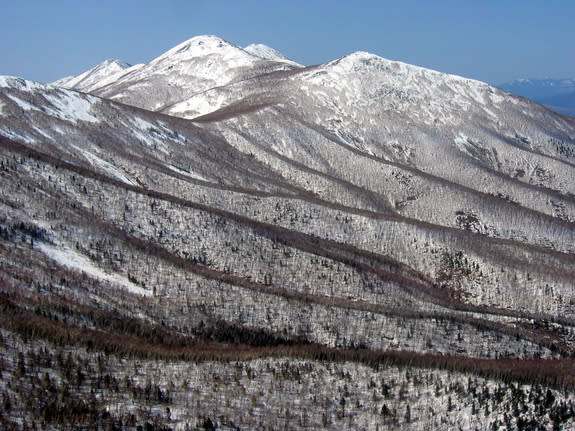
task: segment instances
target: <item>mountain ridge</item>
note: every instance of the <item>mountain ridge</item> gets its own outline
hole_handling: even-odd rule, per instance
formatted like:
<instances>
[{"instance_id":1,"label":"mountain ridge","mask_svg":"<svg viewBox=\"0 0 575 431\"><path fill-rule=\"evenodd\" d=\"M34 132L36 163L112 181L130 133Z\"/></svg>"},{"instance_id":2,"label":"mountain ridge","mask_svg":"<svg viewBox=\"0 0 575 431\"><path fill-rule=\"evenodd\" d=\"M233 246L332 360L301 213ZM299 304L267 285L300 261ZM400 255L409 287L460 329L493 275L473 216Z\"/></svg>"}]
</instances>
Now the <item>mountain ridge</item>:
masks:
<instances>
[{"instance_id":1,"label":"mountain ridge","mask_svg":"<svg viewBox=\"0 0 575 431\"><path fill-rule=\"evenodd\" d=\"M275 70L287 70L302 67L296 63L281 59L277 61L263 58L253 55L239 47L216 36L197 36L181 43L145 64L128 69L122 74L105 77L101 83L95 82L88 86L80 87L76 89L136 106L157 111L195 94L216 86L220 86L244 78L244 73L253 74L252 69L261 74Z\"/></svg>"},{"instance_id":2,"label":"mountain ridge","mask_svg":"<svg viewBox=\"0 0 575 431\"><path fill-rule=\"evenodd\" d=\"M107 417L116 424L154 422L175 428L277 428L376 429L376 425L405 429L454 428L475 429L475 417L490 428L526 422L573 426L575 303L575 122L537 104L482 83L357 52L325 64L307 67L257 57L213 35L188 39L148 63L101 75L87 91L0 76L0 307L0 342L7 361L0 386L16 407L5 414L12 422L35 421L35 404L26 393L44 401L33 379L39 369L49 380L68 385L61 398L69 405L89 401L84 419L70 415L64 407L43 419L55 427L58 420L76 424ZM57 351L69 352L81 370L66 374ZM519 414L511 419L514 402Z\"/></svg>"}]
</instances>

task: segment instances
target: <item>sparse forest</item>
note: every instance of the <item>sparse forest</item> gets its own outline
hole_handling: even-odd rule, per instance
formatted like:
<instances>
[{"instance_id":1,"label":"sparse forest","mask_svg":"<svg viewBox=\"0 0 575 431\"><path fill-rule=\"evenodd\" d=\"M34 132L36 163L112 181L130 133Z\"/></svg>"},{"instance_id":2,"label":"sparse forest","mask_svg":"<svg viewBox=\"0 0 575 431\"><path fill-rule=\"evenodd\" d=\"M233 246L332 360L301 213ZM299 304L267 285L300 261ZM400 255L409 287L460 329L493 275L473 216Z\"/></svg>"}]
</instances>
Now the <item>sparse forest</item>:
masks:
<instances>
[{"instance_id":1,"label":"sparse forest","mask_svg":"<svg viewBox=\"0 0 575 431\"><path fill-rule=\"evenodd\" d=\"M2 429L250 430L255 429L404 429L527 430L575 428L575 171L573 161L575 123L484 84L357 53L324 65L304 67L288 61L260 58L211 36L190 41L159 60L101 87L96 74L76 88L73 80L50 86L0 76L0 425ZM156 68L172 66L173 79L180 77L179 65L199 70L210 61L218 68L176 90ZM237 61L228 70L217 61L224 55ZM192 56L201 41L210 58Z\"/></svg>"}]
</instances>

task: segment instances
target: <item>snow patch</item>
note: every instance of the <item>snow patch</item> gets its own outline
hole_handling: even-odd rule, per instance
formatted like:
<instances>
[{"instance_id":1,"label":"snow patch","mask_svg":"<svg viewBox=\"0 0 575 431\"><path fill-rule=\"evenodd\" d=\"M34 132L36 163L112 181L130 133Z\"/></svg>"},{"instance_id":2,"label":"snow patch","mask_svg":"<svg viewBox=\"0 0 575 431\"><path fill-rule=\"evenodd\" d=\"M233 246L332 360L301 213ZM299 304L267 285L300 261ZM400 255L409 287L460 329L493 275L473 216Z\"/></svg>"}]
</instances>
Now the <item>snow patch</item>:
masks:
<instances>
[{"instance_id":1,"label":"snow patch","mask_svg":"<svg viewBox=\"0 0 575 431\"><path fill-rule=\"evenodd\" d=\"M100 122L99 119L91 114L92 106L98 99L88 96L82 97L78 94L66 91L60 91L55 94L45 94L44 96L57 110L57 116L74 122L81 121L95 123Z\"/></svg>"},{"instance_id":2,"label":"snow patch","mask_svg":"<svg viewBox=\"0 0 575 431\"><path fill-rule=\"evenodd\" d=\"M211 92L207 91L207 92L192 96L191 98L175 104L165 111L170 115L174 115L186 118L192 118L210 113L216 111L225 105L229 98L227 94L215 91Z\"/></svg>"},{"instance_id":3,"label":"snow patch","mask_svg":"<svg viewBox=\"0 0 575 431\"><path fill-rule=\"evenodd\" d=\"M189 177L193 179L208 182L210 181L206 178L192 171L186 171L176 167L172 165L167 165L168 168L173 171L185 176Z\"/></svg>"},{"instance_id":4,"label":"snow patch","mask_svg":"<svg viewBox=\"0 0 575 431\"><path fill-rule=\"evenodd\" d=\"M462 151L464 151L466 150L466 146L468 142L468 137L464 134L460 133L454 140L454 142L456 145L456 147Z\"/></svg>"},{"instance_id":5,"label":"snow patch","mask_svg":"<svg viewBox=\"0 0 575 431\"><path fill-rule=\"evenodd\" d=\"M22 109L26 111L32 111L30 110L40 111L38 108L19 98L13 95L9 94L5 95L19 106Z\"/></svg>"},{"instance_id":6,"label":"snow patch","mask_svg":"<svg viewBox=\"0 0 575 431\"><path fill-rule=\"evenodd\" d=\"M500 92L486 83L386 59L370 53L360 51L306 71L295 76L301 89L318 103L331 109L333 115L341 118L344 126L348 126L348 120L364 122L366 117L376 117L384 113L409 113L410 119L417 123L435 127L439 124L450 124L454 126L463 122L465 117L483 110L482 115L492 121L497 119L498 109L493 103L502 101Z\"/></svg>"},{"instance_id":7,"label":"snow patch","mask_svg":"<svg viewBox=\"0 0 575 431\"><path fill-rule=\"evenodd\" d=\"M477 144L469 137L463 133L459 133L459 134L454 140L455 145L458 150L472 157L476 158L473 151L477 149Z\"/></svg>"},{"instance_id":8,"label":"snow patch","mask_svg":"<svg viewBox=\"0 0 575 431\"><path fill-rule=\"evenodd\" d=\"M146 131L148 131L156 126L152 123L139 117L133 117L132 122L137 128Z\"/></svg>"},{"instance_id":9,"label":"snow patch","mask_svg":"<svg viewBox=\"0 0 575 431\"><path fill-rule=\"evenodd\" d=\"M144 64L137 64L125 69L121 70L115 73L108 76L104 79L100 79L89 86L86 85L82 86L84 91L92 91L98 89L115 82L121 78L138 70L145 66Z\"/></svg>"},{"instance_id":10,"label":"snow patch","mask_svg":"<svg viewBox=\"0 0 575 431\"><path fill-rule=\"evenodd\" d=\"M22 142L30 144L35 144L36 142L34 138L27 136L26 135L10 129L0 129L0 135L1 135L13 140Z\"/></svg>"},{"instance_id":11,"label":"snow patch","mask_svg":"<svg viewBox=\"0 0 575 431\"><path fill-rule=\"evenodd\" d=\"M42 136L50 140L54 139L44 131L41 129L37 127L33 127L33 130Z\"/></svg>"},{"instance_id":12,"label":"snow patch","mask_svg":"<svg viewBox=\"0 0 575 431\"><path fill-rule=\"evenodd\" d=\"M101 63L76 77L66 78L55 82L55 84L60 83L60 85L70 88L83 88L107 78L131 67L132 66L120 60L110 59Z\"/></svg>"},{"instance_id":13,"label":"snow patch","mask_svg":"<svg viewBox=\"0 0 575 431\"><path fill-rule=\"evenodd\" d=\"M506 99L506 98L501 92L496 90L490 95L491 99L491 101L495 104L499 104L505 101Z\"/></svg>"},{"instance_id":14,"label":"snow patch","mask_svg":"<svg viewBox=\"0 0 575 431\"><path fill-rule=\"evenodd\" d=\"M70 145L77 150L93 165L100 168L112 176L121 181L129 185L136 186L137 184L131 180L119 169L110 163L86 150L85 150L74 145Z\"/></svg>"},{"instance_id":15,"label":"snow patch","mask_svg":"<svg viewBox=\"0 0 575 431\"><path fill-rule=\"evenodd\" d=\"M65 246L58 247L44 243L39 243L38 248L46 255L58 263L63 266L81 271L92 277L112 283L123 287L132 293L138 294L144 296L152 296L151 292L133 283L124 276L117 274L108 274L93 264L90 260L73 250Z\"/></svg>"},{"instance_id":16,"label":"snow patch","mask_svg":"<svg viewBox=\"0 0 575 431\"><path fill-rule=\"evenodd\" d=\"M287 62L291 64L303 67L297 63L287 57L278 51L270 47L263 44L250 44L242 49L250 54L259 58L267 60Z\"/></svg>"},{"instance_id":17,"label":"snow patch","mask_svg":"<svg viewBox=\"0 0 575 431\"><path fill-rule=\"evenodd\" d=\"M168 138L168 134L166 130L160 126L157 126L149 122L138 117L134 117L131 122L135 127L131 132L145 145L155 149L165 154L170 154L163 140ZM164 139L157 139L162 136Z\"/></svg>"}]
</instances>

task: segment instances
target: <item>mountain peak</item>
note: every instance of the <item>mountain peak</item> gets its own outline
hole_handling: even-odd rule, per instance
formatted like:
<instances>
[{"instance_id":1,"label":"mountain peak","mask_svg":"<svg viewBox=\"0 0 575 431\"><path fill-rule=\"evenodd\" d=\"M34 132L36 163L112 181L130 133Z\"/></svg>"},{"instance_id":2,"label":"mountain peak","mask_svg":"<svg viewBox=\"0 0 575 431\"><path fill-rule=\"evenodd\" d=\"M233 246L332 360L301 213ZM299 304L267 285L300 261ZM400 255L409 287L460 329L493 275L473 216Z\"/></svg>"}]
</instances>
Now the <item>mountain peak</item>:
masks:
<instances>
[{"instance_id":1,"label":"mountain peak","mask_svg":"<svg viewBox=\"0 0 575 431\"><path fill-rule=\"evenodd\" d=\"M125 69L131 67L131 65L121 60L117 59L106 59L97 66L95 67L117 67L120 69Z\"/></svg>"},{"instance_id":2,"label":"mountain peak","mask_svg":"<svg viewBox=\"0 0 575 431\"><path fill-rule=\"evenodd\" d=\"M356 69L359 67L380 67L384 65L387 66L391 64L404 64L402 63L393 61L384 58L372 53L364 51L357 51L327 63L330 66L338 66L347 68Z\"/></svg>"},{"instance_id":3,"label":"mountain peak","mask_svg":"<svg viewBox=\"0 0 575 431\"><path fill-rule=\"evenodd\" d=\"M203 35L191 38L177 45L160 56L155 61L162 60L168 58L172 59L183 58L181 59L205 56L216 52L229 50L241 52L242 49L214 35Z\"/></svg>"},{"instance_id":4,"label":"mountain peak","mask_svg":"<svg viewBox=\"0 0 575 431\"><path fill-rule=\"evenodd\" d=\"M64 86L70 88L84 89L92 84L105 78L118 73L131 67L131 65L118 59L107 59L83 73L79 75L61 79L52 83L53 85Z\"/></svg>"},{"instance_id":5,"label":"mountain peak","mask_svg":"<svg viewBox=\"0 0 575 431\"><path fill-rule=\"evenodd\" d=\"M419 66L395 60L391 60L366 51L357 51L330 62L325 65L331 69L338 69L344 72L360 72L364 71L381 72L395 76L403 75L407 80L412 80L416 78L427 80L451 81L458 82L478 88L485 88L489 85L480 81Z\"/></svg>"},{"instance_id":6,"label":"mountain peak","mask_svg":"<svg viewBox=\"0 0 575 431\"><path fill-rule=\"evenodd\" d=\"M176 50L187 49L187 48L196 46L205 49L222 48L228 46L236 46L232 44L217 36L213 35L200 35L191 38L181 43L173 48Z\"/></svg>"},{"instance_id":7,"label":"mountain peak","mask_svg":"<svg viewBox=\"0 0 575 431\"><path fill-rule=\"evenodd\" d=\"M133 65L131 65L118 59L107 59L105 60L86 72L82 75L78 76L80 77L84 76L85 77L92 75L96 73L104 75L108 75L116 73L129 68Z\"/></svg>"}]
</instances>

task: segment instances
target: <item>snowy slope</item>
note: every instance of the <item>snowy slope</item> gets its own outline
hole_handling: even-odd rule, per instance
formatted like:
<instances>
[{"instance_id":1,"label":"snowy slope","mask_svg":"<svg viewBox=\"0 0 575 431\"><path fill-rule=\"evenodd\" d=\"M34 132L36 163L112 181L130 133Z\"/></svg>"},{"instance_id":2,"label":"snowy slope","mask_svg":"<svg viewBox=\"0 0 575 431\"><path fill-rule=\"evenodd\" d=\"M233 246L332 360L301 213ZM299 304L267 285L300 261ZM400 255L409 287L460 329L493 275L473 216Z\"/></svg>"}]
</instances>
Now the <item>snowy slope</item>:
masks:
<instances>
[{"instance_id":1,"label":"snowy slope","mask_svg":"<svg viewBox=\"0 0 575 431\"><path fill-rule=\"evenodd\" d=\"M466 360L514 358L512 365L496 362L495 375L517 369L554 370L545 359L570 358L575 354L575 122L487 84L357 52L320 66L302 67L260 57L278 56L261 47L242 49L210 35L186 41L147 64L102 74L81 91L0 76L0 257L3 300L22 297L27 309L57 313L58 322L106 331L107 317L134 319L200 342L220 342L219 350L247 340L265 348L285 343L309 353L320 346L332 352L400 351L422 361L432 357L455 369ZM149 331L132 331L129 336L144 337ZM343 386L342 378L329 376L334 385ZM454 379L469 386L467 377ZM435 398L446 397L435 387ZM90 306L110 314L95 314ZM462 369L473 376L468 363Z\"/></svg>"},{"instance_id":2,"label":"snowy slope","mask_svg":"<svg viewBox=\"0 0 575 431\"><path fill-rule=\"evenodd\" d=\"M285 61L293 64L299 66L301 66L278 51L266 45L262 44L251 44L243 48L245 51L257 57L264 59L278 61Z\"/></svg>"},{"instance_id":3,"label":"snowy slope","mask_svg":"<svg viewBox=\"0 0 575 431\"><path fill-rule=\"evenodd\" d=\"M502 180L493 178L492 171L513 178L520 194L512 199L534 209L550 214L556 211L550 199L533 197L530 186L543 186L562 194L575 194L575 189L571 171L562 169L561 165L572 163L573 130L571 121L557 116L539 105L511 95L481 82L384 59L371 54L358 52L327 64L239 82L211 89L172 106L163 112L189 119L229 118L256 110L272 125L282 116L301 119L308 127L320 128L344 145L362 153L367 157L408 165L440 179L497 196L501 191ZM289 156L298 145L292 143L281 148ZM569 202L568 219L574 220L573 206ZM259 132L262 127L249 127L247 122L244 130ZM408 201L406 211L416 203ZM274 114L271 109L282 111Z\"/></svg>"},{"instance_id":4,"label":"snowy slope","mask_svg":"<svg viewBox=\"0 0 575 431\"><path fill-rule=\"evenodd\" d=\"M53 85L62 86L67 88L71 88L83 91L88 91L98 83L131 67L132 66L119 60L109 59L97 65L91 69L75 77L66 78L54 82Z\"/></svg>"},{"instance_id":5,"label":"snowy slope","mask_svg":"<svg viewBox=\"0 0 575 431\"><path fill-rule=\"evenodd\" d=\"M168 127L166 117L154 117L154 113L129 109L93 96L11 78L3 78L4 91L0 99L4 121L0 135L27 144L47 148L129 186L148 184L173 192L179 181L211 187L216 184L231 192L288 196L300 200L298 213L318 204L323 212L335 209L359 216L357 229L347 230L338 225L319 221L311 231L391 258L463 295L467 304L504 308L511 296L515 307L525 312L557 312L575 316L573 305L558 300L569 293L571 271L564 266L575 250L575 201L572 197L575 172L572 166L573 125L538 106L493 90L485 84L389 61L364 53L356 53L325 65L251 78L204 93L222 95L222 109L190 122L174 118ZM462 251L475 270L461 273L445 267L451 261L442 255ZM185 44L157 59L158 63L191 50L213 51L213 47ZM219 207L245 214L243 207L212 195ZM273 211L262 201L261 220L284 219ZM507 261L508 247L526 256L524 260ZM246 60L246 55L223 43L221 48ZM554 297L544 300L545 285L554 285ZM409 237L425 245L418 249L411 248ZM492 286L504 282L507 289L495 292ZM172 179L159 182L150 171ZM209 134L198 141L199 132ZM545 249L559 255L547 256ZM383 234L389 241L377 241ZM546 264L557 270L546 271Z\"/></svg>"},{"instance_id":6,"label":"snowy slope","mask_svg":"<svg viewBox=\"0 0 575 431\"><path fill-rule=\"evenodd\" d=\"M368 53L358 52L327 64L235 83L206 91L170 108L167 113L198 121L213 130L221 131L234 146L277 170L297 186L311 191L324 200L348 205L352 202L362 208L409 218L414 222L470 231L482 236L528 243L572 254L574 236L570 233L575 216L574 128L573 123L536 104L514 96L481 82L384 59ZM470 300L482 302L492 294L479 287L485 280L459 280ZM315 174L304 173L296 166L305 166L314 170ZM558 218L564 221L561 228L550 228ZM420 258L411 255L412 264Z\"/></svg>"},{"instance_id":7,"label":"snowy slope","mask_svg":"<svg viewBox=\"0 0 575 431\"><path fill-rule=\"evenodd\" d=\"M87 94L81 94L74 91L49 85L45 85L37 82L27 81L18 78L6 76L0 76L0 88L18 90L18 95L8 92L4 95L25 112L35 112L50 115L52 118L73 123L84 122L97 123L100 121L93 114L92 110L97 104L97 98ZM43 102L42 104L34 103L31 99L40 94ZM11 128L0 129L0 134L8 134Z\"/></svg>"}]
</instances>

